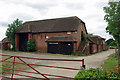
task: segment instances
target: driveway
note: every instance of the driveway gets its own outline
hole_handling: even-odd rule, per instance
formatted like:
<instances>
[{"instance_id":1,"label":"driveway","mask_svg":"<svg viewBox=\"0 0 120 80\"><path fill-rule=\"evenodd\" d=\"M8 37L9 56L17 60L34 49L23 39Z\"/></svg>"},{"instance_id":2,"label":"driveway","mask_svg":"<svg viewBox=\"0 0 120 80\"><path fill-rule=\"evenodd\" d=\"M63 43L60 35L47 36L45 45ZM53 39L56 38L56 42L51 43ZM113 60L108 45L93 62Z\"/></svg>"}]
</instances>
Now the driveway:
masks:
<instances>
[{"instance_id":1,"label":"driveway","mask_svg":"<svg viewBox=\"0 0 120 80\"><path fill-rule=\"evenodd\" d=\"M93 68L102 68L100 67L104 64L104 60L106 60L110 54L114 53L115 51L114 49L110 49L110 50L97 53L89 56L79 57L64 57L56 56L44 55L34 54L28 53L24 53L24 55L20 53L14 54L15 53L11 53L9 54L14 55L26 56L30 57L45 58L53 58L57 59L55 58L59 59L57 58L62 59L84 59L85 61L86 69ZM34 68L38 70L42 73L53 74L65 76L69 77L74 78L77 73L79 72L77 71L71 70L67 70L55 68L39 67ZM37 62L41 62L39 63L45 65L59 66L63 66L76 68L80 69L81 63L82 62L64 62L58 61L60 62L56 61L46 61L30 60L29 61L27 60L25 61L33 63ZM30 75L36 77L34 76L38 77L42 77L42 76L35 74L25 73L21 72L18 74ZM14 77L17 78L22 78L24 77L18 76L15 75ZM29 69L28 71L34 71L30 69Z\"/></svg>"}]
</instances>

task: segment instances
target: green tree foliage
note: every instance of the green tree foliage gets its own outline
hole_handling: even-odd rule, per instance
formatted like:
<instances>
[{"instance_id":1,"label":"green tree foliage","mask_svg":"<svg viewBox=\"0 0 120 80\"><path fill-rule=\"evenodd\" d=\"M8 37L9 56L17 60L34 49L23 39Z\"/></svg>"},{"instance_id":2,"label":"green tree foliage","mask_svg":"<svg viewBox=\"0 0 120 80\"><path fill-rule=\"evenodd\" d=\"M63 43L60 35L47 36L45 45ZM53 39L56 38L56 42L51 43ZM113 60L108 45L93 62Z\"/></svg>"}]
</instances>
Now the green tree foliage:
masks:
<instances>
[{"instance_id":1,"label":"green tree foliage","mask_svg":"<svg viewBox=\"0 0 120 80\"><path fill-rule=\"evenodd\" d=\"M111 42L109 45L112 46L116 47L117 45L116 41Z\"/></svg>"},{"instance_id":2,"label":"green tree foliage","mask_svg":"<svg viewBox=\"0 0 120 80\"><path fill-rule=\"evenodd\" d=\"M114 38L118 45L119 50L118 48L119 57L118 55L119 61L119 69L120 67L120 1L118 2L110 2L109 1L108 6L104 7L104 11L106 14L104 17L104 21L105 19L108 24L106 30L108 33L109 31L109 34L113 35Z\"/></svg>"},{"instance_id":3,"label":"green tree foliage","mask_svg":"<svg viewBox=\"0 0 120 80\"><path fill-rule=\"evenodd\" d=\"M108 39L106 42L107 45L110 46L117 46L117 42L111 38L112 39Z\"/></svg>"},{"instance_id":4,"label":"green tree foliage","mask_svg":"<svg viewBox=\"0 0 120 80\"><path fill-rule=\"evenodd\" d=\"M93 33L88 33L87 36L90 37L88 36L93 36Z\"/></svg>"},{"instance_id":5,"label":"green tree foliage","mask_svg":"<svg viewBox=\"0 0 120 80\"><path fill-rule=\"evenodd\" d=\"M31 39L29 39L29 41L27 43L27 51L31 52L35 51L35 41Z\"/></svg>"},{"instance_id":6,"label":"green tree foliage","mask_svg":"<svg viewBox=\"0 0 120 80\"><path fill-rule=\"evenodd\" d=\"M13 23L9 24L8 23L8 28L6 32L7 39L10 41L11 41L13 48L12 46L12 50L15 50L15 33L18 27L22 25L22 21L18 19L14 20Z\"/></svg>"},{"instance_id":7,"label":"green tree foliage","mask_svg":"<svg viewBox=\"0 0 120 80\"><path fill-rule=\"evenodd\" d=\"M120 33L120 3L116 2L109 2L108 4L109 6L104 7L104 10L106 14L104 17L104 18L108 24L106 30L108 33L109 31L109 34L113 35L113 36L117 42L119 41Z\"/></svg>"}]
</instances>

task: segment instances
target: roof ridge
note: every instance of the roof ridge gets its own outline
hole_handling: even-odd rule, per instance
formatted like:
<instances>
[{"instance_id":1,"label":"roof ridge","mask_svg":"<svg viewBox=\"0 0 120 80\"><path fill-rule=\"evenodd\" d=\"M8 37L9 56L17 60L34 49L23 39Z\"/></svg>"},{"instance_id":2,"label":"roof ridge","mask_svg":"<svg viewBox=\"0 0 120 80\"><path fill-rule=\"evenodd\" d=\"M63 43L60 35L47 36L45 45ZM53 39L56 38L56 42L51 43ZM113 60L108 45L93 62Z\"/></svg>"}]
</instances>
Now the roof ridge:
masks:
<instances>
[{"instance_id":1,"label":"roof ridge","mask_svg":"<svg viewBox=\"0 0 120 80\"><path fill-rule=\"evenodd\" d=\"M16 32L16 33L19 32L17 33L23 32L21 33L26 32L30 32L34 33L39 32L64 32L68 31L66 32L71 31L77 31L79 25L80 19L76 16L72 16L70 17L66 17L58 18L50 19L38 20L34 21L30 21L23 23L23 24Z\"/></svg>"},{"instance_id":2,"label":"roof ridge","mask_svg":"<svg viewBox=\"0 0 120 80\"><path fill-rule=\"evenodd\" d=\"M43 19L39 20L27 21L24 23L35 22L44 21L49 20L53 20L59 19L63 19L67 18L65 19L70 18L74 18L74 19L78 18L79 19L77 16L72 16L70 17L65 17L55 18ZM81 20L82 19L80 19L80 20Z\"/></svg>"}]
</instances>

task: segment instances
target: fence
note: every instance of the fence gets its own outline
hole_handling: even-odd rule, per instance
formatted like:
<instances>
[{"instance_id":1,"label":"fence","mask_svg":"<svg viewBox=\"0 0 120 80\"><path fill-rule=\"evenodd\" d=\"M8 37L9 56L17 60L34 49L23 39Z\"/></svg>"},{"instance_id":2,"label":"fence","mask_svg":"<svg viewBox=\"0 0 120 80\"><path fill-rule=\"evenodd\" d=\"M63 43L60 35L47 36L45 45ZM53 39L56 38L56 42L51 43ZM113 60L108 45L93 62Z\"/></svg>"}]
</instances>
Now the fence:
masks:
<instances>
[{"instance_id":1,"label":"fence","mask_svg":"<svg viewBox=\"0 0 120 80\"><path fill-rule=\"evenodd\" d=\"M15 71L24 72L26 73L39 74L45 78L47 80L51 80L46 76L51 76L63 78L69 78L69 77L57 75L49 74L46 73L44 74L39 71L33 67L31 66L39 66L53 68L67 69L70 70L78 70L85 69L84 60L85 59L80 60L74 59L50 59L36 58L29 57L17 56L12 55L0 54L0 56L4 56L8 57L0 61L0 63L5 62L12 63L12 68L8 68L4 67L1 66L0 68L5 69L12 70L12 72L10 72L0 71L8 74L11 74L11 77L7 77L2 75L1 77L0 75L0 77L5 78L7 78L13 80L14 79L15 80L19 80L14 78L14 75L22 76L32 78L39 79L39 77L32 76L28 75L26 75L15 73ZM35 60L50 61L78 61L82 62L82 68L80 69L66 67L62 67L54 66L46 65L32 64L28 63L23 59L31 59ZM26 65L31 68L31 69L35 71L36 72L32 72L24 70L16 70L15 68L15 64L21 64ZM18 59L22 62L16 62L16 59ZM13 61L6 61L10 59L13 58Z\"/></svg>"}]
</instances>

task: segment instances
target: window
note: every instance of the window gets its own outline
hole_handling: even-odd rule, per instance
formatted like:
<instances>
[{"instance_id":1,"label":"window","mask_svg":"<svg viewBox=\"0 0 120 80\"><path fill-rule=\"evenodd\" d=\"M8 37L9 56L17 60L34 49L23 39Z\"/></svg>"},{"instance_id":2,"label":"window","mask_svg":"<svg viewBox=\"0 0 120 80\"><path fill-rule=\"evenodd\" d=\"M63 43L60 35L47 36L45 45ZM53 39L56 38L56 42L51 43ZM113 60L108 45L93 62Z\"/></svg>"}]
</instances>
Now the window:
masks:
<instances>
[{"instance_id":1,"label":"window","mask_svg":"<svg viewBox=\"0 0 120 80\"><path fill-rule=\"evenodd\" d=\"M71 32L67 32L67 34L71 34Z\"/></svg>"}]
</instances>

